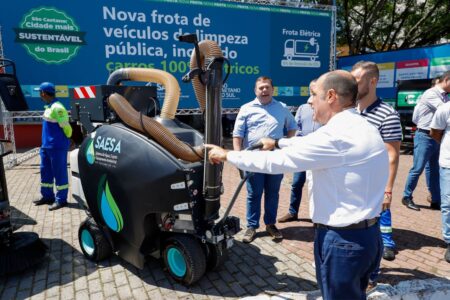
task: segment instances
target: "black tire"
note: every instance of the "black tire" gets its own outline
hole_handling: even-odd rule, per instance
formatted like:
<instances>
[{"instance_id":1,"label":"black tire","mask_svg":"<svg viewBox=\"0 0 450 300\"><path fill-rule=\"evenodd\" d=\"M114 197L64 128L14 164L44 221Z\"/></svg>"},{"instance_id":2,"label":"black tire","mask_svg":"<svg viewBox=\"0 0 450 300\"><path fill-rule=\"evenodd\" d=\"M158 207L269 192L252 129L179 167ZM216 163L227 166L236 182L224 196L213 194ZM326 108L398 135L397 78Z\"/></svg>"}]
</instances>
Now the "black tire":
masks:
<instances>
[{"instance_id":1,"label":"black tire","mask_svg":"<svg viewBox=\"0 0 450 300\"><path fill-rule=\"evenodd\" d=\"M204 274L206 270L206 257L198 240L191 236L185 235L174 235L166 240L163 252L163 257L165 265L171 276L177 281L186 285L190 285L199 280Z\"/></svg>"},{"instance_id":2,"label":"black tire","mask_svg":"<svg viewBox=\"0 0 450 300\"><path fill-rule=\"evenodd\" d=\"M211 271L215 270L223 264L224 262L228 257L228 250L223 243L221 243L216 245L208 243L207 243L205 249L206 247L206 267L207 271Z\"/></svg>"},{"instance_id":3,"label":"black tire","mask_svg":"<svg viewBox=\"0 0 450 300\"><path fill-rule=\"evenodd\" d=\"M78 234L80 246L84 255L91 261L98 262L107 258L112 254L112 248L109 242L102 231L95 223L92 218L88 218L83 222L81 223L79 229Z\"/></svg>"}]
</instances>

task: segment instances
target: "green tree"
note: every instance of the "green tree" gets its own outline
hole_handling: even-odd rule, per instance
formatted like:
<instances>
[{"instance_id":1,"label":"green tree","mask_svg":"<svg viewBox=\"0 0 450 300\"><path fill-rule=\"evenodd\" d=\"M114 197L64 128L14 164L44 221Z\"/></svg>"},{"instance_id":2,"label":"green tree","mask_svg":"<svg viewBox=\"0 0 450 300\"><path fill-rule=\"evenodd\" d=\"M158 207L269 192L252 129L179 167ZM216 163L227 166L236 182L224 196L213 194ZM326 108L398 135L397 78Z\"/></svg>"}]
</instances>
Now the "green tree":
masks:
<instances>
[{"instance_id":1,"label":"green tree","mask_svg":"<svg viewBox=\"0 0 450 300\"><path fill-rule=\"evenodd\" d=\"M337 26L337 35L338 45L348 45L350 54L359 54L423 46L439 43L441 41L450 39L450 0L337 0L338 11Z\"/></svg>"}]
</instances>

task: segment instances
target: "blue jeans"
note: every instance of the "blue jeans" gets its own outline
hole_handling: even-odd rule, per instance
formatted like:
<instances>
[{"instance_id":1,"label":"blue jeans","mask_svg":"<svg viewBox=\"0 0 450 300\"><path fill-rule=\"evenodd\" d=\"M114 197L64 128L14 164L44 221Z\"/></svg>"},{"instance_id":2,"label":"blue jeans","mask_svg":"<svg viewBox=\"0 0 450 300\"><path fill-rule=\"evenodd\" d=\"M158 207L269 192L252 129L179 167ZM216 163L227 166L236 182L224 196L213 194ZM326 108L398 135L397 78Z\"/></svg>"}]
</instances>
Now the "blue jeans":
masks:
<instances>
[{"instance_id":1,"label":"blue jeans","mask_svg":"<svg viewBox=\"0 0 450 300\"><path fill-rule=\"evenodd\" d=\"M261 213L261 202L263 191L264 193L264 223L267 225L271 225L276 223L276 219L279 199L279 191L283 175L284 174L272 175L260 173L256 173L248 179L247 184L247 227L255 229L259 227L259 221Z\"/></svg>"},{"instance_id":2,"label":"blue jeans","mask_svg":"<svg viewBox=\"0 0 450 300\"><path fill-rule=\"evenodd\" d=\"M382 242L380 236L379 224L376 224L366 229L340 230L332 230L317 228L315 234L314 249L314 253L316 269L316 277L324 300L331 299L366 299L366 290L368 283L370 274L375 270L380 261L382 254Z\"/></svg>"},{"instance_id":3,"label":"blue jeans","mask_svg":"<svg viewBox=\"0 0 450 300\"><path fill-rule=\"evenodd\" d=\"M429 165L429 177L427 180L433 203L440 204L439 170L438 160L439 156L439 144L431 138L428 134L417 131L414 138L414 150L413 165L409 172L404 191L403 196L408 198L412 198L412 194L417 185L420 176L428 161Z\"/></svg>"},{"instance_id":4,"label":"blue jeans","mask_svg":"<svg viewBox=\"0 0 450 300\"><path fill-rule=\"evenodd\" d=\"M440 167L440 177L441 199L441 203L442 225L442 232L444 240L447 244L450 244L450 168Z\"/></svg>"},{"instance_id":5,"label":"blue jeans","mask_svg":"<svg viewBox=\"0 0 450 300\"><path fill-rule=\"evenodd\" d=\"M301 202L302 194L302 190L306 180L306 172L297 172L293 174L293 179L291 187L291 191L290 202L289 212L291 215L298 216L299 208Z\"/></svg>"}]
</instances>

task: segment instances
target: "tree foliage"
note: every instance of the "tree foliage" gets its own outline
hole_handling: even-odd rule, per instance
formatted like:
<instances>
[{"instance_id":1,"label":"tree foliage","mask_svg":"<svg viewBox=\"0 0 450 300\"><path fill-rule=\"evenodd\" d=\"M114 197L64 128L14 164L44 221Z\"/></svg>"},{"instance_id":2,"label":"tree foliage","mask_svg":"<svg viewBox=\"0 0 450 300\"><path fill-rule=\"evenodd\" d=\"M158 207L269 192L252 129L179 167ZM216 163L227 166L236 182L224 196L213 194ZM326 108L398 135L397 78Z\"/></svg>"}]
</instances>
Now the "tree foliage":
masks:
<instances>
[{"instance_id":1,"label":"tree foliage","mask_svg":"<svg viewBox=\"0 0 450 300\"><path fill-rule=\"evenodd\" d=\"M348 45L350 54L359 54L423 46L434 44L446 39L450 39L450 0L337 0L338 12L337 24L338 30L337 35L338 45Z\"/></svg>"}]
</instances>

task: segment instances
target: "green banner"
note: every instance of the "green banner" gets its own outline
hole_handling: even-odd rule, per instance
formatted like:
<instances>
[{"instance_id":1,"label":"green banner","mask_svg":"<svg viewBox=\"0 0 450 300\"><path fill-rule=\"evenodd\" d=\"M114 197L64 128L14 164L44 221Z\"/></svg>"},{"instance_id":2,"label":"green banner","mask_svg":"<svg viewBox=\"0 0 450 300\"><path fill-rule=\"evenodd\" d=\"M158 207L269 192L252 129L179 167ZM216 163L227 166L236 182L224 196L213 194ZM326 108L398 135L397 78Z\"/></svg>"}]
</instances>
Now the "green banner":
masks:
<instances>
[{"instance_id":1,"label":"green banner","mask_svg":"<svg viewBox=\"0 0 450 300\"><path fill-rule=\"evenodd\" d=\"M403 91L398 93L397 104L398 107L414 107L417 103L417 102L424 91Z\"/></svg>"}]
</instances>

